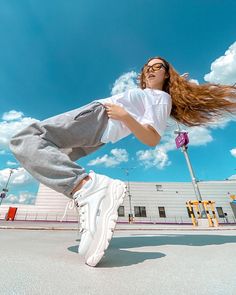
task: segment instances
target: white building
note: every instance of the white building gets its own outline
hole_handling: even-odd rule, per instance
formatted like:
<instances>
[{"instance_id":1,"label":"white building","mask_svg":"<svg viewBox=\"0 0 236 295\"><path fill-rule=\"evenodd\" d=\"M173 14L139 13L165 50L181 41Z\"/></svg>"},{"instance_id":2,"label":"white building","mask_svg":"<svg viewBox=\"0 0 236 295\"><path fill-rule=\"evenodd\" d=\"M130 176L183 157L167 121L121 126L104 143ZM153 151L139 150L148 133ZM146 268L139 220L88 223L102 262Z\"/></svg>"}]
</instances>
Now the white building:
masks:
<instances>
[{"instance_id":1,"label":"white building","mask_svg":"<svg viewBox=\"0 0 236 295\"><path fill-rule=\"evenodd\" d=\"M124 203L119 209L119 222L128 221L128 217L130 213L130 202L135 221L161 223L191 223L191 219L186 206L186 201L191 200L196 200L192 183L180 182L130 182L130 199L127 193ZM69 199L66 197L50 189L43 185L40 185L36 200L34 205L8 204L3 203L0 207L0 219L4 219L8 211L9 207L17 207L17 212L14 220L42 220L59 221L62 217L66 206ZM199 182L199 186L203 200L208 200L215 201L216 215L221 223L228 222L232 223L236 222L236 218L231 207L230 203L232 203L231 195L236 195L236 180L226 180L224 181L205 181ZM68 210L64 221L77 221L77 216L75 208L74 210Z\"/></svg>"}]
</instances>

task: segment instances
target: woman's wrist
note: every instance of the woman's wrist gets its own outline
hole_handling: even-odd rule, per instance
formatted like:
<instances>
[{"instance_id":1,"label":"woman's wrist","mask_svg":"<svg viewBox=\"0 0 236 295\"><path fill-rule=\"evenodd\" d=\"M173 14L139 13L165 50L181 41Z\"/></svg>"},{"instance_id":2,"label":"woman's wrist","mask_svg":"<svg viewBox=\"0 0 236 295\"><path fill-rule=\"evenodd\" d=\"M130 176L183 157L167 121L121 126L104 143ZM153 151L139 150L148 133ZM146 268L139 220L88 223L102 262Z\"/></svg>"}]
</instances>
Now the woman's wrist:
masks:
<instances>
[{"instance_id":1,"label":"woman's wrist","mask_svg":"<svg viewBox=\"0 0 236 295\"><path fill-rule=\"evenodd\" d=\"M121 118L120 120L124 123L125 123L130 119L131 115L126 111L125 112Z\"/></svg>"}]
</instances>

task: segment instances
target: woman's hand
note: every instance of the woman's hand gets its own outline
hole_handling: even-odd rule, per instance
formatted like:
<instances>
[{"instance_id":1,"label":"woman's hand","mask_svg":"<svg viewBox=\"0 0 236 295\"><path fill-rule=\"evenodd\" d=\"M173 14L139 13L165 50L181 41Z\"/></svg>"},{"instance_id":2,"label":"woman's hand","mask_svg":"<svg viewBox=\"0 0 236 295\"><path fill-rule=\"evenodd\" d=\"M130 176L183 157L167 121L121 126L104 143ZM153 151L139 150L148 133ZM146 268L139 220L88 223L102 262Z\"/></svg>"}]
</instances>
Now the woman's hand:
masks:
<instances>
[{"instance_id":1,"label":"woman's hand","mask_svg":"<svg viewBox=\"0 0 236 295\"><path fill-rule=\"evenodd\" d=\"M106 109L107 114L109 118L122 121L128 114L128 112L122 107L118 105L109 103L104 104L104 105Z\"/></svg>"},{"instance_id":2,"label":"woman's hand","mask_svg":"<svg viewBox=\"0 0 236 295\"><path fill-rule=\"evenodd\" d=\"M105 106L107 114L109 118L122 121L131 132L143 143L149 146L155 147L160 141L161 137L160 136L155 129L147 124L142 124L140 123L133 117L122 107L118 105L114 104L106 103Z\"/></svg>"}]
</instances>

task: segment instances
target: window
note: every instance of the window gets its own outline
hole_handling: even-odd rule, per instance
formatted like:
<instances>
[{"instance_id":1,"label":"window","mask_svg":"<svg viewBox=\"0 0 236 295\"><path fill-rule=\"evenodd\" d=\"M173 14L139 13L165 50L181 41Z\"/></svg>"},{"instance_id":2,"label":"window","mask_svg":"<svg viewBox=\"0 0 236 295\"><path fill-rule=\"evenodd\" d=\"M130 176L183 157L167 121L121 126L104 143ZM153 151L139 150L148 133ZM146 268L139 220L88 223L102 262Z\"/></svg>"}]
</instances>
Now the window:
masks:
<instances>
[{"instance_id":1,"label":"window","mask_svg":"<svg viewBox=\"0 0 236 295\"><path fill-rule=\"evenodd\" d=\"M158 185L157 183L156 188L156 190L159 191L163 191L162 186L163 185Z\"/></svg>"},{"instance_id":2,"label":"window","mask_svg":"<svg viewBox=\"0 0 236 295\"><path fill-rule=\"evenodd\" d=\"M225 217L222 207L216 207L216 208L219 218L224 218Z\"/></svg>"},{"instance_id":3,"label":"window","mask_svg":"<svg viewBox=\"0 0 236 295\"><path fill-rule=\"evenodd\" d=\"M134 205L134 209L135 217L146 217L146 208L145 207L135 206Z\"/></svg>"},{"instance_id":4,"label":"window","mask_svg":"<svg viewBox=\"0 0 236 295\"><path fill-rule=\"evenodd\" d=\"M118 209L118 216L121 216L119 217L125 216L124 210L124 206L120 206Z\"/></svg>"},{"instance_id":5,"label":"window","mask_svg":"<svg viewBox=\"0 0 236 295\"><path fill-rule=\"evenodd\" d=\"M161 218L165 218L166 216L165 212L165 208L163 207L158 207L159 211L159 215Z\"/></svg>"}]
</instances>

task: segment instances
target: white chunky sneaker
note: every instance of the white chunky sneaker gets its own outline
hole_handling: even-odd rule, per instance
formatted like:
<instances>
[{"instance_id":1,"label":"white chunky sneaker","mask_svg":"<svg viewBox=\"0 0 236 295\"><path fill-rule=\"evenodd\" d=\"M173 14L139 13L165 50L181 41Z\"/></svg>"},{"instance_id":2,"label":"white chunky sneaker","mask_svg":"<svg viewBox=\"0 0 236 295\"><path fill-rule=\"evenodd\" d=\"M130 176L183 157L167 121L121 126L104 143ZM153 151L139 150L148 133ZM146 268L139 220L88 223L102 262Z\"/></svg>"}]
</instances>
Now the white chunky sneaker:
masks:
<instances>
[{"instance_id":1,"label":"white chunky sneaker","mask_svg":"<svg viewBox=\"0 0 236 295\"><path fill-rule=\"evenodd\" d=\"M126 190L125 184L119 180L115 180L103 175L95 174L92 170L89 175L91 177L91 181L90 185L76 192L73 196L75 203L79 209L81 232L82 233L79 248L79 254L85 256L85 263L91 266L96 266L103 256L106 249L107 249L115 228L118 217L118 208L123 202Z\"/></svg>"}]
</instances>

